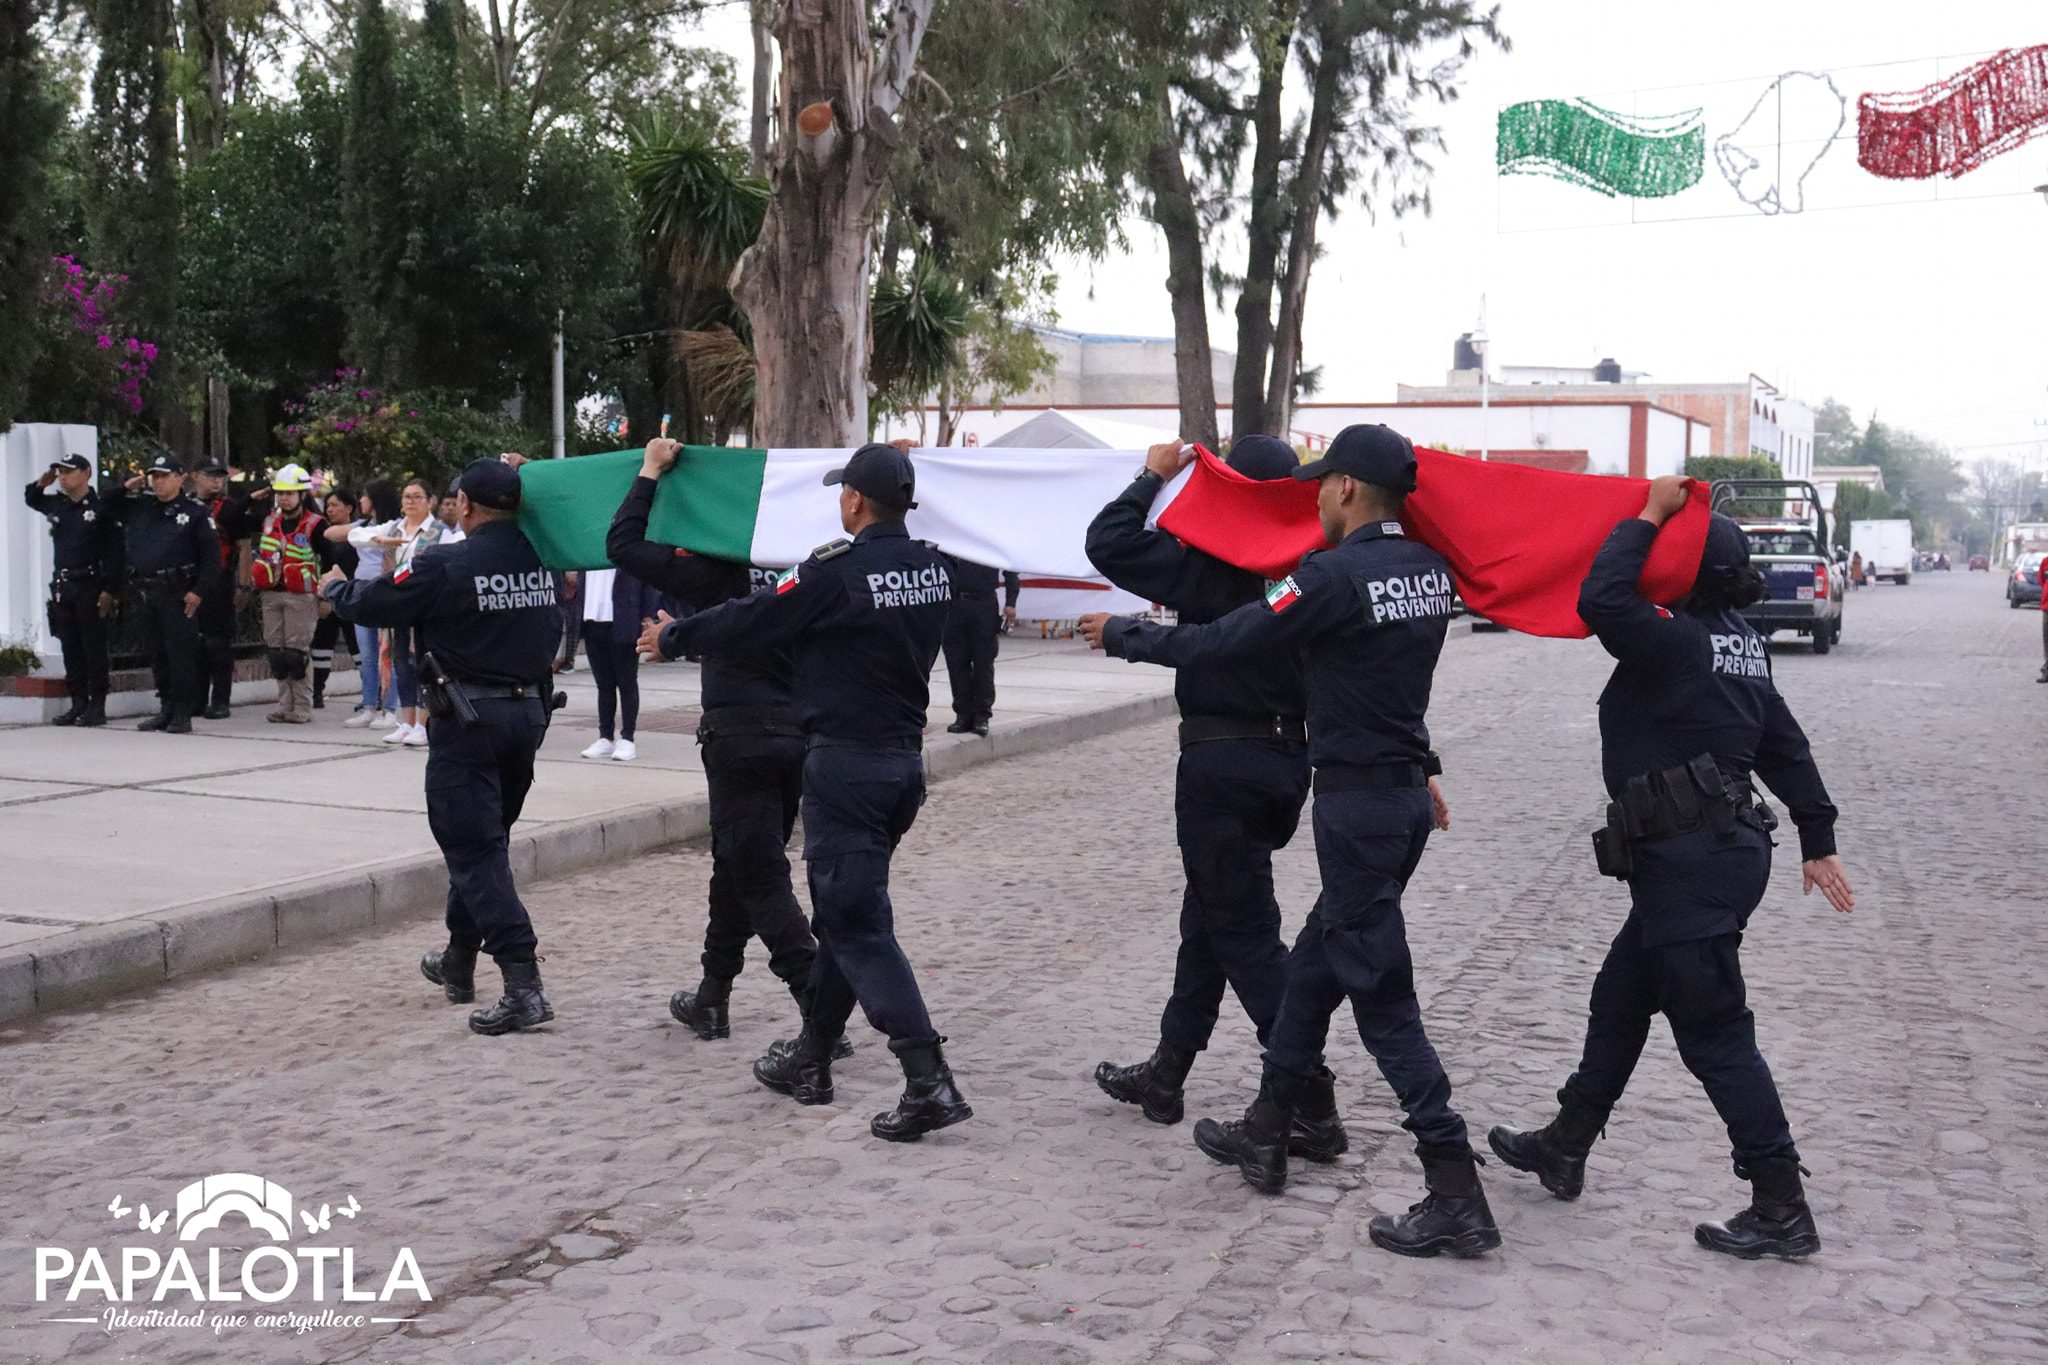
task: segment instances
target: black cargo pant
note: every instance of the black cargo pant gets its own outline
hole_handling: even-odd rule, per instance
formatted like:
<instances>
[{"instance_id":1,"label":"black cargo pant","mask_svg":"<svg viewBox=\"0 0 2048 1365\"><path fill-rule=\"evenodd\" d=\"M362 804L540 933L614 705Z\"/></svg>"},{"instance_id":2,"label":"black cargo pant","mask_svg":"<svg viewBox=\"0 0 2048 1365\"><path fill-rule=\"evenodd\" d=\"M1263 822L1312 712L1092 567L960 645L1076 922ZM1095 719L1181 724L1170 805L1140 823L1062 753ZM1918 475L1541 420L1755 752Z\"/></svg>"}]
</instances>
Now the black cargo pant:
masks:
<instances>
[{"instance_id":1,"label":"black cargo pant","mask_svg":"<svg viewBox=\"0 0 2048 1365\"><path fill-rule=\"evenodd\" d=\"M454 717L429 716L425 792L429 825L449 872L446 920L452 946L481 949L499 962L534 959L537 940L527 911L517 893L509 860L509 832L519 816L533 780L534 757L545 736L549 714L541 698L475 698L479 724L467 729Z\"/></svg>"},{"instance_id":2,"label":"black cargo pant","mask_svg":"<svg viewBox=\"0 0 2048 1365\"><path fill-rule=\"evenodd\" d=\"M708 783L713 864L702 962L705 980L728 982L741 973L747 940L757 936L769 952L769 970L802 999L807 998L817 945L792 888L787 845L798 814L803 782L804 748L803 738L710 728L701 734L701 756Z\"/></svg>"},{"instance_id":3,"label":"black cargo pant","mask_svg":"<svg viewBox=\"0 0 2048 1365\"><path fill-rule=\"evenodd\" d=\"M196 619L198 647L198 661L194 701L194 712L206 709L209 705L225 707L231 703L235 659L233 649L236 621L232 580L224 574L222 587L203 597Z\"/></svg>"},{"instance_id":4,"label":"black cargo pant","mask_svg":"<svg viewBox=\"0 0 2048 1365\"><path fill-rule=\"evenodd\" d=\"M74 707L81 708L106 697L109 687L109 624L100 614L98 600L103 586L98 579L73 579L52 583L49 618L52 633L58 638L62 652L68 693Z\"/></svg>"},{"instance_id":5,"label":"black cargo pant","mask_svg":"<svg viewBox=\"0 0 2048 1365\"><path fill-rule=\"evenodd\" d=\"M1264 1058L1286 1081L1304 1081L1322 1065L1329 1022L1339 1004L1350 999L1361 1038L1407 1115L1404 1124L1423 1146L1470 1150L1465 1121L1451 1106L1451 1083L1423 1028L1400 901L1406 884L1419 862L1433 823L1431 800L1425 787L1323 793L1316 795L1312 819L1322 890L1287 961L1286 993Z\"/></svg>"},{"instance_id":6,"label":"black cargo pant","mask_svg":"<svg viewBox=\"0 0 2048 1365\"><path fill-rule=\"evenodd\" d=\"M911 968L895 937L888 880L892 851L911 826L925 797L925 776L918 750L819 745L808 750L803 771L802 813L806 839L805 852L819 950L812 973L812 1024L827 1039L841 1035L857 1001L872 1026L888 1035L893 1051L938 1041Z\"/></svg>"},{"instance_id":7,"label":"black cargo pant","mask_svg":"<svg viewBox=\"0 0 2048 1365\"><path fill-rule=\"evenodd\" d=\"M992 716L996 693L994 671L998 648L1001 613L994 593L969 593L956 595L947 614L942 641L955 718L963 724L986 724Z\"/></svg>"},{"instance_id":8,"label":"black cargo pant","mask_svg":"<svg viewBox=\"0 0 2048 1365\"><path fill-rule=\"evenodd\" d=\"M185 593L189 590L183 579L143 579L138 583L139 628L143 650L149 659L160 712L176 716L190 716L193 698L199 694L200 648L197 622L186 614Z\"/></svg>"},{"instance_id":9,"label":"black cargo pant","mask_svg":"<svg viewBox=\"0 0 2048 1365\"><path fill-rule=\"evenodd\" d=\"M1738 1173L1749 1160L1798 1156L1774 1080L1758 1049L1739 959L1742 928L1765 892L1772 844L1765 833L1740 825L1732 836L1703 829L1635 845L1631 913L1615 938L1592 988L1583 1060L1564 1088L1565 1096L1603 1116L1619 1101L1646 1042L1653 1015L1664 1013L1683 1062L1701 1083L1728 1130Z\"/></svg>"},{"instance_id":10,"label":"black cargo pant","mask_svg":"<svg viewBox=\"0 0 2048 1365\"><path fill-rule=\"evenodd\" d=\"M1186 878L1173 988L1160 1022L1161 1041L1189 1051L1205 1050L1217 1021L1226 984L1235 993L1264 1045L1280 1008L1288 954L1280 935L1281 914L1273 890L1272 855L1293 837L1309 788L1306 745L1283 740L1228 739L1193 743L1182 749L1177 772L1175 803L1176 831Z\"/></svg>"}]
</instances>

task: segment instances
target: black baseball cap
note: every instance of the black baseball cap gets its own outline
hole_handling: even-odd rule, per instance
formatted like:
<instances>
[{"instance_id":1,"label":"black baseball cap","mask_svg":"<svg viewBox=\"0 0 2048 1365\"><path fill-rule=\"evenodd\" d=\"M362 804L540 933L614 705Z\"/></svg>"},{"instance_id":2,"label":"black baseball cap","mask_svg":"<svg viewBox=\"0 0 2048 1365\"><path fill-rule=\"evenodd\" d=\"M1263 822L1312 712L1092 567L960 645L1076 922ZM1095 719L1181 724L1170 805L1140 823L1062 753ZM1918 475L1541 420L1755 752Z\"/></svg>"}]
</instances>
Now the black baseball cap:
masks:
<instances>
[{"instance_id":1,"label":"black baseball cap","mask_svg":"<svg viewBox=\"0 0 2048 1365\"><path fill-rule=\"evenodd\" d=\"M90 470L92 466L89 460L81 454L71 453L53 461L49 467L53 470L84 471Z\"/></svg>"},{"instance_id":2,"label":"black baseball cap","mask_svg":"<svg viewBox=\"0 0 2048 1365\"><path fill-rule=\"evenodd\" d=\"M144 472L148 474L176 474L182 476L186 471L169 452L159 452L152 460Z\"/></svg>"},{"instance_id":3,"label":"black baseball cap","mask_svg":"<svg viewBox=\"0 0 2048 1365\"><path fill-rule=\"evenodd\" d=\"M842 484L864 495L890 505L910 509L918 506L914 499L915 477L913 465L908 455L888 443L870 443L859 448L844 466L826 473L822 481L827 486Z\"/></svg>"},{"instance_id":4,"label":"black baseball cap","mask_svg":"<svg viewBox=\"0 0 2048 1365\"><path fill-rule=\"evenodd\" d=\"M1746 535L1738 523L1721 513L1712 513L1703 546L1701 572L1711 577L1730 577L1750 565L1750 553Z\"/></svg>"},{"instance_id":5,"label":"black baseball cap","mask_svg":"<svg viewBox=\"0 0 2048 1365\"><path fill-rule=\"evenodd\" d=\"M469 464L462 473L457 484L457 490L466 495L474 505L506 511L518 510L521 500L521 481L516 470L495 458L480 458Z\"/></svg>"},{"instance_id":6,"label":"black baseball cap","mask_svg":"<svg viewBox=\"0 0 2048 1365\"><path fill-rule=\"evenodd\" d=\"M195 466L192 472L202 474L226 476L229 472L226 466L217 460L210 458Z\"/></svg>"},{"instance_id":7,"label":"black baseball cap","mask_svg":"<svg viewBox=\"0 0 2048 1365\"><path fill-rule=\"evenodd\" d=\"M1237 439L1232 444L1224 461L1231 469L1252 479L1267 481L1289 477L1301 463L1294 448L1278 438L1263 434L1251 434Z\"/></svg>"},{"instance_id":8,"label":"black baseball cap","mask_svg":"<svg viewBox=\"0 0 2048 1365\"><path fill-rule=\"evenodd\" d=\"M1341 430L1319 459L1298 466L1291 475L1298 480L1318 479L1332 473L1347 475L1360 481L1404 493L1414 492L1417 481L1417 462L1411 440L1383 424L1354 424Z\"/></svg>"}]
</instances>

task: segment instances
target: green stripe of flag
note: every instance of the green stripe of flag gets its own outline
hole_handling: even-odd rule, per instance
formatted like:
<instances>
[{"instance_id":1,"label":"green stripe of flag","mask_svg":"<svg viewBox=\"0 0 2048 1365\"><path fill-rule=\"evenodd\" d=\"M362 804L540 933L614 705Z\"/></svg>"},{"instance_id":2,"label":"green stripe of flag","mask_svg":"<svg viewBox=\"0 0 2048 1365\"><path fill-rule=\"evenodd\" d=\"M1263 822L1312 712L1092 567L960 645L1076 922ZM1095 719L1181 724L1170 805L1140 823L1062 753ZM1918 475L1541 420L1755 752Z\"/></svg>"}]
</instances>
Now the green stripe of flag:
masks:
<instances>
[{"instance_id":1,"label":"green stripe of flag","mask_svg":"<svg viewBox=\"0 0 2048 1365\"><path fill-rule=\"evenodd\" d=\"M766 463L766 450L685 446L674 470L660 481L649 523L649 540L744 563L750 558ZM557 460L535 460L523 465L520 525L545 564L552 569L576 570L606 567L605 541L608 529L641 464L641 451L629 450Z\"/></svg>"}]
</instances>

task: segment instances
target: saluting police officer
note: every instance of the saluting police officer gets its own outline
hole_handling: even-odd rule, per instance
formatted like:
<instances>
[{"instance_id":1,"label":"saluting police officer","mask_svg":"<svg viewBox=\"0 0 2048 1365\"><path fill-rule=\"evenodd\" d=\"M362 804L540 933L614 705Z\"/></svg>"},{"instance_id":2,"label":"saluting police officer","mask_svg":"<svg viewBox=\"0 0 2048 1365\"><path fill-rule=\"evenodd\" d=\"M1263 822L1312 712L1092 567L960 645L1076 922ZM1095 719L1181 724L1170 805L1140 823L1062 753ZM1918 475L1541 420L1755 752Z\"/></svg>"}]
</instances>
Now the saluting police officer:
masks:
<instances>
[{"instance_id":1,"label":"saluting police officer","mask_svg":"<svg viewBox=\"0 0 2048 1365\"><path fill-rule=\"evenodd\" d=\"M555 1017L539 980L534 929L514 884L508 851L509 834L532 784L535 754L545 737L552 709L550 675L560 625L552 579L516 522L521 493L518 473L499 460L479 459L462 473L456 505L464 541L428 548L390 578L348 580L337 565L322 580L322 590L344 621L395 631L402 642L419 635L421 678L429 712L425 786L429 824L449 870L446 949L423 955L420 971L456 1004L474 1000L474 965L480 950L495 959L505 982L501 1000L469 1015L470 1030L488 1036L535 1027Z\"/></svg>"},{"instance_id":2,"label":"saluting police officer","mask_svg":"<svg viewBox=\"0 0 2048 1365\"><path fill-rule=\"evenodd\" d=\"M121 584L121 547L118 522L93 486L93 465L84 455L72 453L56 461L24 490L28 508L48 520L53 544L53 566L48 614L50 626L62 649L70 708L50 720L52 725L96 727L106 724L105 701L109 686L108 618L114 609Z\"/></svg>"},{"instance_id":3,"label":"saluting police officer","mask_svg":"<svg viewBox=\"0 0 2048 1365\"><path fill-rule=\"evenodd\" d=\"M125 530L125 551L130 578L138 590L143 643L150 660L160 710L137 725L138 730L189 734L195 698L199 695L201 650L196 617L207 594L217 592L224 576L217 527L205 507L183 493L184 470L165 452L123 487L128 493L116 504ZM151 497L137 497L132 490L146 479Z\"/></svg>"},{"instance_id":4,"label":"saluting police officer","mask_svg":"<svg viewBox=\"0 0 2048 1365\"><path fill-rule=\"evenodd\" d=\"M808 1015L816 943L792 889L787 847L799 810L805 746L792 691L790 648L785 644L750 653L706 656L701 671L702 718L696 734L709 792L713 863L699 987L675 992L669 1000L670 1015L705 1040L730 1037L729 998L749 938L758 936L769 953L769 970L787 985L802 1015ZM773 584L776 574L738 562L689 553L646 539L657 482L675 464L682 443L662 437L647 444L639 474L617 512L607 537L606 556L620 568L700 612Z\"/></svg>"},{"instance_id":5,"label":"saluting police officer","mask_svg":"<svg viewBox=\"0 0 2048 1365\"><path fill-rule=\"evenodd\" d=\"M1559 1116L1539 1131L1493 1128L1489 1143L1507 1164L1536 1175L1558 1198L1575 1199L1583 1187L1586 1157L1633 1072L1656 1012L1665 1014L1683 1062L1698 1077L1729 1131L1736 1174L1752 1183L1753 1205L1725 1222L1700 1224L1695 1238L1707 1248L1746 1258L1811 1256L1820 1243L1801 1185L1799 1157L1773 1078L1758 1050L1738 959L1743 930L1767 888L1775 817L1758 800L1750 779L1758 775L1786 802L1798 830L1806 892L1818 887L1838 911L1851 911L1854 897L1834 844L1836 814L1802 732L1773 683L1765 643L1739 613L1765 595L1740 526L1719 514L1712 516L1695 586L1675 611L1654 606L1636 588L1660 527L1687 504L1687 480L1669 475L1653 482L1643 512L1611 532L1581 589L1579 613L1618 663L1599 701L1603 776L1613 804L1600 839L1602 871L1627 879L1632 908L1593 984L1582 1060L1559 1094Z\"/></svg>"},{"instance_id":6,"label":"saluting police officer","mask_svg":"<svg viewBox=\"0 0 2048 1365\"><path fill-rule=\"evenodd\" d=\"M1398 517L1418 474L1409 440L1382 425L1354 425L1341 431L1321 459L1295 469L1295 478L1320 480L1318 507L1330 550L1310 555L1264 598L1209 623L1168 628L1130 618L1084 617L1089 641L1130 660L1180 665L1306 651L1309 752L1316 798L1311 818L1323 888L1288 959L1284 997L1269 1036L1261 1091L1241 1122L1196 1124L1195 1143L1214 1160L1237 1164L1248 1183L1268 1192L1284 1185L1293 1118L1305 1087L1319 1074L1330 1016L1349 997L1362 1039L1406 1111L1429 1192L1406 1216L1373 1218L1368 1233L1376 1244L1404 1255L1477 1254L1500 1245L1463 1120L1452 1107L1450 1082L1423 1029L1399 900L1434 826L1447 828L1448 816L1436 795L1425 713L1455 594L1448 566L1439 553L1405 538Z\"/></svg>"},{"instance_id":7,"label":"saluting police officer","mask_svg":"<svg viewBox=\"0 0 2048 1365\"><path fill-rule=\"evenodd\" d=\"M1217 662L1189 663L1176 671L1175 696L1181 716L1175 792L1175 828L1186 878L1172 992L1161 1017L1157 1047L1149 1060L1124 1067L1104 1061L1094 1075L1102 1090L1159 1123L1177 1123L1184 1115L1183 1085L1197 1054L1207 1048L1227 985L1234 991L1264 1045L1279 1011L1287 957L1272 877L1272 854L1291 840L1309 790L1304 658L1296 648ZM1093 566L1119 588L1175 610L1183 624L1204 624L1263 598L1267 581L1145 525L1160 489L1194 458L1182 441L1154 444L1132 485L1100 512L1087 531L1086 550ZM1328 1161L1347 1150L1329 1071L1321 1068L1304 1081L1295 1108L1291 1154ZM1293 448L1269 435L1249 435L1234 442L1226 459L1231 468L1255 480L1287 479L1300 462Z\"/></svg>"},{"instance_id":8,"label":"saluting police officer","mask_svg":"<svg viewBox=\"0 0 2048 1365\"><path fill-rule=\"evenodd\" d=\"M890 1141L908 1141L971 1117L971 1109L956 1087L911 969L895 937L888 881L891 853L911 826L926 794L921 749L929 702L929 683L952 597L951 575L938 550L910 538L903 520L914 504L914 469L908 455L888 444L865 445L823 482L840 487L841 523L851 538L829 542L767 589L674 622L665 616L642 635L640 651L669 658L792 648L795 700L807 745L802 784L802 819L818 953L813 971L811 1013L802 1032L754 1064L760 1083L807 1105L832 1102L830 1062L856 1000L902 1061L907 1086L896 1108L873 1118L871 1132Z\"/></svg>"},{"instance_id":9,"label":"saluting police officer","mask_svg":"<svg viewBox=\"0 0 2048 1365\"><path fill-rule=\"evenodd\" d=\"M222 572L212 588L202 591L202 603L195 618L200 646L200 660L194 709L203 719L226 719L231 716L238 589L238 544L260 529L266 509L228 491L229 469L217 460L208 458L190 472L191 495L214 519Z\"/></svg>"}]
</instances>

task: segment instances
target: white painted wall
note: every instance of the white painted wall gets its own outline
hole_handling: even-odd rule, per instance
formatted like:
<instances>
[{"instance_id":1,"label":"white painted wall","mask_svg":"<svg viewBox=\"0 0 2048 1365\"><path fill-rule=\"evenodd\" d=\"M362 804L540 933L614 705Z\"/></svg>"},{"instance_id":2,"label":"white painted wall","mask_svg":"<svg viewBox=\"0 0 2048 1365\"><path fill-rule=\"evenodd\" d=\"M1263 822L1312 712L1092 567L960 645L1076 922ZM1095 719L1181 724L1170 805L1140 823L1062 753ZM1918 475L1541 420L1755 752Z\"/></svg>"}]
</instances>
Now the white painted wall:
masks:
<instances>
[{"instance_id":1,"label":"white painted wall","mask_svg":"<svg viewBox=\"0 0 2048 1365\"><path fill-rule=\"evenodd\" d=\"M29 643L43 659L42 676L62 676L59 643L48 633L45 606L51 569L51 547L47 521L30 510L23 501L22 488L39 478L52 462L67 454L80 453L93 461L97 475L97 429L82 425L18 424L0 436L0 482L4 482L4 502L0 502L0 613L0 639Z\"/></svg>"}]
</instances>

